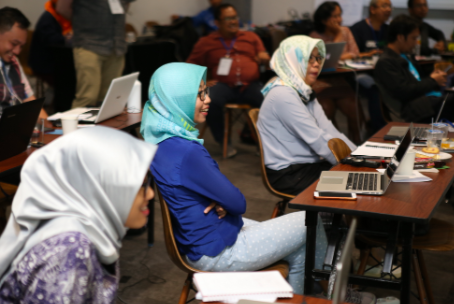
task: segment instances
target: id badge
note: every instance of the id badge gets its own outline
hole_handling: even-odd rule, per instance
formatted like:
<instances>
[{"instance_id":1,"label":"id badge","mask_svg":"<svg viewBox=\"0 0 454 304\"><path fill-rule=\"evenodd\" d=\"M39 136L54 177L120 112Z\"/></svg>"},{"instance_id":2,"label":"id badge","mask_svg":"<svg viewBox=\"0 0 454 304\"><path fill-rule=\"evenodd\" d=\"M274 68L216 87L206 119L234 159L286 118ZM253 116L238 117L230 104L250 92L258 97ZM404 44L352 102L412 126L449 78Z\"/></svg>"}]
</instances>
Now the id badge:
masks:
<instances>
[{"instance_id":1,"label":"id badge","mask_svg":"<svg viewBox=\"0 0 454 304\"><path fill-rule=\"evenodd\" d=\"M377 44L376 43L374 40L369 40L367 41L366 42L366 47L371 49L375 49L377 48Z\"/></svg>"},{"instance_id":2,"label":"id badge","mask_svg":"<svg viewBox=\"0 0 454 304\"><path fill-rule=\"evenodd\" d=\"M112 14L123 14L125 13L123 8L120 2L120 0L108 0L108 1L110 8Z\"/></svg>"},{"instance_id":3,"label":"id badge","mask_svg":"<svg viewBox=\"0 0 454 304\"><path fill-rule=\"evenodd\" d=\"M229 75L232 64L232 58L228 58L224 57L225 58L221 58L219 63L217 71L217 75L222 76L227 76Z\"/></svg>"}]
</instances>

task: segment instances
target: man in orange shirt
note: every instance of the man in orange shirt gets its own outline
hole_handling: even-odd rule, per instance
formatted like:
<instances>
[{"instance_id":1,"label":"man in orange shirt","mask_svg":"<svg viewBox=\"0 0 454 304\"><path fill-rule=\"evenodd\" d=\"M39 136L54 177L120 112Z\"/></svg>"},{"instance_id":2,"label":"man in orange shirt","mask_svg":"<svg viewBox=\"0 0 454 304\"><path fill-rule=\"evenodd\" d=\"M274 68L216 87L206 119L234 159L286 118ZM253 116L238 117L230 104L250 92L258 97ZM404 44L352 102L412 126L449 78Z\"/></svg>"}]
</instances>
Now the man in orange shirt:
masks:
<instances>
[{"instance_id":1,"label":"man in orange shirt","mask_svg":"<svg viewBox=\"0 0 454 304\"><path fill-rule=\"evenodd\" d=\"M208 78L215 84L210 89L211 102L207 120L214 137L218 143L222 143L224 131L223 106L227 103L249 104L259 108L263 100L263 96L260 91L263 85L259 82L259 64L268 65L270 58L260 38L253 32L239 31L239 20L237 12L231 4L222 4L215 9L215 22L218 27L218 31L214 32L198 41L186 62L208 67ZM230 147L228 154L232 156L237 152Z\"/></svg>"}]
</instances>

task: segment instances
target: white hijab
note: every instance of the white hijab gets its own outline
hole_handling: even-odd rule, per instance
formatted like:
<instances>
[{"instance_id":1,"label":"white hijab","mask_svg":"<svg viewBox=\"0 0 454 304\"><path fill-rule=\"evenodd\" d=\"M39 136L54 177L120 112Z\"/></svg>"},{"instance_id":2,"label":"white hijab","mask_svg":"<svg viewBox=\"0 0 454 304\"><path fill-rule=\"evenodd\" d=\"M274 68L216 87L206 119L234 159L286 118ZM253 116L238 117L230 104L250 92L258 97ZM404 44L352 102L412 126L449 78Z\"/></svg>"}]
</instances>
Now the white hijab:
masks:
<instances>
[{"instance_id":1,"label":"white hijab","mask_svg":"<svg viewBox=\"0 0 454 304\"><path fill-rule=\"evenodd\" d=\"M0 239L0 286L8 273L15 269L14 265L35 245L57 234L70 231L78 231L85 234L95 246L98 257L103 264L111 264L118 259L122 239L127 231L124 226L133 202L142 184L157 148L156 146L136 139L126 133L105 127L94 127L79 130L59 138L32 154L25 163L21 172L21 183L13 201L11 214L7 226Z\"/></svg>"}]
</instances>

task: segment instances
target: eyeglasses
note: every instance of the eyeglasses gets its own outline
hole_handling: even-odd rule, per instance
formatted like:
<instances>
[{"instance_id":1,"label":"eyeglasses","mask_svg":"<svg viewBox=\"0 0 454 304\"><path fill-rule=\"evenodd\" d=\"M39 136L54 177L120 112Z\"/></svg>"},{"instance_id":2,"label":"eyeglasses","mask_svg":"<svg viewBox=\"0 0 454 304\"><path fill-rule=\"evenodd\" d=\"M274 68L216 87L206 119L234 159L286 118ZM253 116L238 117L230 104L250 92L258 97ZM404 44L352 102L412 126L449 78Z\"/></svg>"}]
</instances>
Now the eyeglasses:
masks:
<instances>
[{"instance_id":1,"label":"eyeglasses","mask_svg":"<svg viewBox=\"0 0 454 304\"><path fill-rule=\"evenodd\" d=\"M148 170L144 181L141 187L142 188L144 189L144 193L145 199L147 196L147 188L150 186L153 179L153 178L152 174L150 170Z\"/></svg>"},{"instance_id":2,"label":"eyeglasses","mask_svg":"<svg viewBox=\"0 0 454 304\"><path fill-rule=\"evenodd\" d=\"M221 19L221 21L225 21L227 22L231 21L235 21L239 20L239 16L234 16L230 17L226 17Z\"/></svg>"},{"instance_id":3,"label":"eyeglasses","mask_svg":"<svg viewBox=\"0 0 454 304\"><path fill-rule=\"evenodd\" d=\"M325 57L320 56L316 56L310 55L309 59L309 63L312 64L316 63L315 62L316 60L318 64L321 64L323 62L324 58Z\"/></svg>"},{"instance_id":4,"label":"eyeglasses","mask_svg":"<svg viewBox=\"0 0 454 304\"><path fill-rule=\"evenodd\" d=\"M209 90L208 86L205 90L199 91L197 95L200 97L201 101L205 101L206 97L209 96Z\"/></svg>"}]
</instances>

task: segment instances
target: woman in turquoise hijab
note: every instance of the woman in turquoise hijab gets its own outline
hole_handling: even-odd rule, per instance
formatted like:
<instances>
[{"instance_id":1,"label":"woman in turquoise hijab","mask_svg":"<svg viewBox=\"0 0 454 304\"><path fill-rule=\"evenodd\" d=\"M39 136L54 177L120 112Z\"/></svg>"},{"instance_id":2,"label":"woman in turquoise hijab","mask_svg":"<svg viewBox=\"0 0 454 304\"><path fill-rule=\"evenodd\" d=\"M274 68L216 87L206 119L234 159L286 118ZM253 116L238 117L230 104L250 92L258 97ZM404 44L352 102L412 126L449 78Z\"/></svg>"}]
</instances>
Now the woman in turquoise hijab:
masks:
<instances>
[{"instance_id":1,"label":"woman in turquoise hijab","mask_svg":"<svg viewBox=\"0 0 454 304\"><path fill-rule=\"evenodd\" d=\"M194 125L205 122L211 100L206 87L206 68L186 63L172 63L163 66L156 71L151 80L149 94L150 100L145 104L141 131L146 141L158 144L158 150L151 167L157 185L168 205L172 218L176 241L180 252L192 267L205 271L251 271L260 269L283 259L289 262L290 270L288 280L296 293L304 294L304 275L306 228L304 224L305 212L296 212L263 222L258 222L242 217L246 209L246 202L242 193L221 173L217 164L203 146L203 140L197 139L198 132ZM316 267L322 267L326 244L326 237L320 224Z\"/></svg>"}]
</instances>

